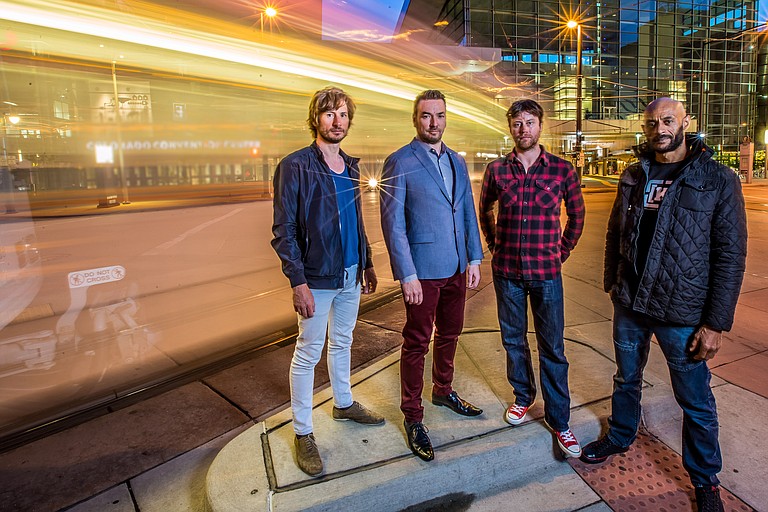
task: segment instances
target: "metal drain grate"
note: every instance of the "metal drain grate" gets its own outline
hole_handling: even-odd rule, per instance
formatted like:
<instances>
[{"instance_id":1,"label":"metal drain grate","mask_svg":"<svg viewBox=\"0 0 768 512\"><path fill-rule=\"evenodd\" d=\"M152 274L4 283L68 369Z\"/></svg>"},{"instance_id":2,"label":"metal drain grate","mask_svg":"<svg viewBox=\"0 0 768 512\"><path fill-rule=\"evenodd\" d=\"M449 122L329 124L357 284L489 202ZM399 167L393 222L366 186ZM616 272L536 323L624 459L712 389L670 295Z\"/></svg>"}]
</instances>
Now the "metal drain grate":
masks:
<instances>
[{"instance_id":1,"label":"metal drain grate","mask_svg":"<svg viewBox=\"0 0 768 512\"><path fill-rule=\"evenodd\" d=\"M666 512L695 510L695 500L692 486L687 473L683 467L681 457L661 442L641 431L635 442L626 453L613 456L603 464L586 464L577 459L568 459L572 467L597 494L616 512ZM721 486L721 496L726 512L755 512L751 508Z\"/></svg>"}]
</instances>

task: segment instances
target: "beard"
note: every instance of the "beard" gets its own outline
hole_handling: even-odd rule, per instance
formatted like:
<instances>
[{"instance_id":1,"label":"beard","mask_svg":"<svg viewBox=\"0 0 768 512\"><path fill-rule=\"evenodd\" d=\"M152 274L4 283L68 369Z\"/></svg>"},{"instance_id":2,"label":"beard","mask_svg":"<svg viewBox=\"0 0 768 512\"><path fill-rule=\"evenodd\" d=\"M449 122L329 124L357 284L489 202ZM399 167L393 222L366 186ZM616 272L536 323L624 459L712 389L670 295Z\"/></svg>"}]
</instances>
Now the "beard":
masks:
<instances>
[{"instance_id":1,"label":"beard","mask_svg":"<svg viewBox=\"0 0 768 512\"><path fill-rule=\"evenodd\" d=\"M332 144L338 144L345 138L347 134L347 130L345 129L333 130L335 129L327 129L323 130L318 130L318 135L325 141Z\"/></svg>"},{"instance_id":2,"label":"beard","mask_svg":"<svg viewBox=\"0 0 768 512\"><path fill-rule=\"evenodd\" d=\"M663 154L677 150L683 143L685 139L684 128L682 127L675 133L674 137L670 136L655 136L650 142L655 152ZM668 141L665 146L664 141Z\"/></svg>"},{"instance_id":3,"label":"beard","mask_svg":"<svg viewBox=\"0 0 768 512\"><path fill-rule=\"evenodd\" d=\"M538 145L539 139L538 137L532 137L522 138L515 139L516 146L522 151L526 151Z\"/></svg>"},{"instance_id":4,"label":"beard","mask_svg":"<svg viewBox=\"0 0 768 512\"><path fill-rule=\"evenodd\" d=\"M419 138L424 142L430 144L436 144L442 140L442 134L441 130L436 133L431 133L426 131L422 131L424 132L419 133Z\"/></svg>"}]
</instances>

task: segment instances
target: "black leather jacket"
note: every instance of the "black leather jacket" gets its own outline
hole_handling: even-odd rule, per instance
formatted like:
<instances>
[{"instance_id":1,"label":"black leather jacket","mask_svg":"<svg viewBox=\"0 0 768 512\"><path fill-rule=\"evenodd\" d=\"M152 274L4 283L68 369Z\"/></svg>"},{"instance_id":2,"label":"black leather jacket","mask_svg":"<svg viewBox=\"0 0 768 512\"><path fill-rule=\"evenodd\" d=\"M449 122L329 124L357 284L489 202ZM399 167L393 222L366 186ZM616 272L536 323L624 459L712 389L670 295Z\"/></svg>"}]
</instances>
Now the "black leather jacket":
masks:
<instances>
[{"instance_id":1,"label":"black leather jacket","mask_svg":"<svg viewBox=\"0 0 768 512\"><path fill-rule=\"evenodd\" d=\"M745 269L747 238L745 205L738 176L731 170L712 159L713 152L698 137L690 135L685 139L690 149L683 169L667 191L658 213L657 226L650 245L645 269L639 277L636 294L630 280L636 281L637 243L643 209L643 194L653 153L646 143L634 149L640 162L628 167L621 176L617 194L609 220L605 247L604 288L618 304L672 324L691 326L707 325L715 329L726 331L731 328Z\"/></svg>"},{"instance_id":2,"label":"black leather jacket","mask_svg":"<svg viewBox=\"0 0 768 512\"><path fill-rule=\"evenodd\" d=\"M334 182L329 168L325 165L323 155L314 141L311 146L299 150L283 158L278 165L274 177L274 213L272 246L281 259L283 272L288 278L292 287L306 283L312 289L342 289L344 282L343 254L339 215ZM359 258L357 278L361 283L363 270L372 267L370 247L364 229L359 191L355 196L359 243L358 248ZM341 152L353 182L359 183L358 159Z\"/></svg>"}]
</instances>

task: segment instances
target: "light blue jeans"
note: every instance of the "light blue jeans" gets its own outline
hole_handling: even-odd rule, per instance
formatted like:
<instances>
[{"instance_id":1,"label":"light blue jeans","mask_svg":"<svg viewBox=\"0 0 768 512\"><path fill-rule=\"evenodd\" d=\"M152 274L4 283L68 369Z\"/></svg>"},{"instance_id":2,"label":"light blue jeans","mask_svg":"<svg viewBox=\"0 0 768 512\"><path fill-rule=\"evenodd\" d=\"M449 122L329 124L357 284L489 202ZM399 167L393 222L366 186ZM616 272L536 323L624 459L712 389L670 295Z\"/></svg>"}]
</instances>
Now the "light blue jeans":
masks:
<instances>
[{"instance_id":1,"label":"light blue jeans","mask_svg":"<svg viewBox=\"0 0 768 512\"><path fill-rule=\"evenodd\" d=\"M349 407L353 403L350 380L351 354L351 345L358 314L361 290L360 284L356 282L357 264L345 269L345 280L343 289L310 289L315 301L315 315L309 319L298 315L298 335L290 369L291 404L293 417L294 430L297 435L305 435L313 432L312 411L314 380L314 369L321 357L327 334L328 338L328 370L334 398L334 405L339 408Z\"/></svg>"}]
</instances>

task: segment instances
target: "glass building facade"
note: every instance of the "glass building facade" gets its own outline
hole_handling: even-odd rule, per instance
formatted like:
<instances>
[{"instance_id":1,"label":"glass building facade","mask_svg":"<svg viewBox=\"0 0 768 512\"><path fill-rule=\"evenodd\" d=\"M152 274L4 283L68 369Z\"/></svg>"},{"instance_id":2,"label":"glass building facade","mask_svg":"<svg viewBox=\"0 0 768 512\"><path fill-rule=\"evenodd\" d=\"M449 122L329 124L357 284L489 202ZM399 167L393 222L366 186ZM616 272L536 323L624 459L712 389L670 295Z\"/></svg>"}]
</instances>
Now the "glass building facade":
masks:
<instances>
[{"instance_id":1,"label":"glass building facade","mask_svg":"<svg viewBox=\"0 0 768 512\"><path fill-rule=\"evenodd\" d=\"M552 121L549 127L576 117L577 30L565 27L571 18L580 22L582 38L584 143L588 154L596 155L602 147L612 152L621 151L639 140L639 120L646 105L656 97L669 96L683 101L693 121L692 128L704 134L708 144L721 152L736 151L744 136L761 138L765 123L758 120L756 88L760 32L756 20L757 2L731 1L634 1L619 0L572 2L517 0L449 0L444 5L437 25L441 34L459 45L501 48L501 60L493 69L499 83L497 99L510 102L519 97L534 97L544 105ZM560 143L565 153L571 148L575 133L572 124L563 126Z\"/></svg>"}]
</instances>

